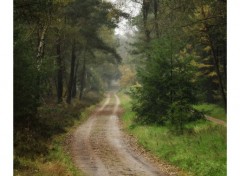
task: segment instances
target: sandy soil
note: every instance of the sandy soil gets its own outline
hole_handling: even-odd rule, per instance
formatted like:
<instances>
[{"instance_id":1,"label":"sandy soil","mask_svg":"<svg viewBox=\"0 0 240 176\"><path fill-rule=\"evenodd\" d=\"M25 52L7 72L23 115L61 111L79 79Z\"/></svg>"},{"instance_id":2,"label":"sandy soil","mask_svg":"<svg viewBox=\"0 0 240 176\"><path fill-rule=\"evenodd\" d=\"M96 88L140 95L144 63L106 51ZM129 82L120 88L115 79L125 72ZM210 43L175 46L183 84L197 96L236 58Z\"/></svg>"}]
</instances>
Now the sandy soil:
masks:
<instances>
[{"instance_id":1,"label":"sandy soil","mask_svg":"<svg viewBox=\"0 0 240 176\"><path fill-rule=\"evenodd\" d=\"M227 125L228 124L224 121L219 119L213 118L215 117L207 116L207 115L204 117L208 120L218 124L226 127Z\"/></svg>"},{"instance_id":2,"label":"sandy soil","mask_svg":"<svg viewBox=\"0 0 240 176\"><path fill-rule=\"evenodd\" d=\"M129 139L122 131L119 119L119 115L121 110L119 107L120 103L118 96L114 93L109 93L106 98L105 103L96 109L96 110L86 122L78 127L73 136L72 149L73 158L76 166L90 176L136 176L161 176L170 175L163 172L164 169L161 168L161 164L158 164L150 159L146 157L140 152L138 148L130 144Z\"/></svg>"}]
</instances>

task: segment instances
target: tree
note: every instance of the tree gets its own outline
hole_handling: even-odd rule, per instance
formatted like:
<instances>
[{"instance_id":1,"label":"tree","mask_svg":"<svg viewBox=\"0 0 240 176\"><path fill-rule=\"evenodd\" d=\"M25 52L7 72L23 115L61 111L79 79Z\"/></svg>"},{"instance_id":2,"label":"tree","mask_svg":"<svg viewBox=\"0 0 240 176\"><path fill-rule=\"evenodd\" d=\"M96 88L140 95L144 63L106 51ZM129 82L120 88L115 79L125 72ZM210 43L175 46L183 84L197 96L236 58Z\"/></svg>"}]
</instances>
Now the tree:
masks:
<instances>
[{"instance_id":1,"label":"tree","mask_svg":"<svg viewBox=\"0 0 240 176\"><path fill-rule=\"evenodd\" d=\"M44 58L45 58L45 42L47 31L52 21L52 13L54 9L54 4L50 1L45 0L43 1L23 1L15 0L14 3L14 71L14 109L15 113L14 118L15 122L22 122L29 125L31 121L31 116L32 118L36 117L37 108L40 103L40 98L44 90L41 85L46 81L43 79L47 73L44 67L47 62Z\"/></svg>"},{"instance_id":2,"label":"tree","mask_svg":"<svg viewBox=\"0 0 240 176\"><path fill-rule=\"evenodd\" d=\"M200 101L208 102L210 93L215 102L220 100L215 95L221 95L224 103L226 106L226 84L225 80L226 76L226 26L225 22L226 18L226 4L222 1L186 1L165 0L161 1L143 1L142 8L143 21L139 21L139 17L135 18L140 30L137 36L138 41L135 45L138 56L142 61L137 73L137 81L139 84L133 88L133 93L134 101L133 108L136 112L138 116L138 120L147 123L156 123L163 124L168 121L180 131L182 131L185 123L192 120L194 111L191 105ZM217 84L221 93L216 94L217 90ZM145 34L145 40L141 37Z\"/></svg>"},{"instance_id":3,"label":"tree","mask_svg":"<svg viewBox=\"0 0 240 176\"><path fill-rule=\"evenodd\" d=\"M135 80L136 75L135 70L133 70L130 66L124 65L120 65L119 69L121 73L121 75L120 84L122 88L128 88L126 87L131 86L135 84L136 82L136 78Z\"/></svg>"},{"instance_id":4,"label":"tree","mask_svg":"<svg viewBox=\"0 0 240 176\"><path fill-rule=\"evenodd\" d=\"M74 1L70 0L59 1L53 0L34 1L30 0L24 1L14 0L14 87L15 119L17 119L25 124L29 124L31 118L37 117L37 109L42 104L52 100L55 95L59 104L65 100L64 91L68 90L68 102L70 102L71 97L77 94L77 86L81 81L83 89L86 85L80 80L82 69L79 68L86 68L84 75L88 73L87 60L89 64L94 61L92 56L83 57L83 49L85 45L89 52L93 52L99 51L112 54L112 60L117 63L122 59L117 53L115 49L107 45L99 36L99 31L103 26L108 29L113 29L116 25L120 17L126 17L128 15L117 9L110 3L97 0L92 1L88 0L78 0ZM74 38L75 44L70 47ZM29 123L24 123L27 118ZM56 85L56 91L52 89ZM109 32L109 36L114 34Z\"/></svg>"},{"instance_id":5,"label":"tree","mask_svg":"<svg viewBox=\"0 0 240 176\"><path fill-rule=\"evenodd\" d=\"M128 16L108 2L97 0L14 0L14 145L15 149L14 154L16 156L14 160L15 166L20 163L18 158L23 156L27 160L34 157L46 154L49 146L45 140L54 134L61 132L65 125L70 125L72 121L71 117L78 117L72 109L79 105L80 109L85 105L89 103L95 103L99 101L103 94L104 83L103 74L99 73L98 67L108 62L114 65L114 69L121 62L121 58L115 50L114 30L120 18ZM62 113L66 121L62 121L56 124L56 118L46 119L54 114ZM70 105L73 99L78 95L82 98L87 98L87 101ZM65 106L65 100L69 105ZM70 109L72 112L65 112ZM75 102L80 102L76 98ZM106 28L106 32L102 31Z\"/></svg>"},{"instance_id":6,"label":"tree","mask_svg":"<svg viewBox=\"0 0 240 176\"><path fill-rule=\"evenodd\" d=\"M219 89L225 109L226 111L226 102L227 104L226 95L226 8L226 3L221 1L217 1L209 3L208 2L196 4L195 10L192 17L192 20L195 21L193 26L190 26L189 29L192 33L194 33L199 42L201 42L203 52L209 56L209 60L212 59L208 63L209 65L213 65L215 77L212 77L212 81L216 78ZM213 74L213 71L209 72Z\"/></svg>"},{"instance_id":7,"label":"tree","mask_svg":"<svg viewBox=\"0 0 240 176\"><path fill-rule=\"evenodd\" d=\"M72 91L74 80L75 63L76 61L76 42L73 38L72 45L72 51L71 62L70 75L68 87L68 90L67 103L69 103L70 105L71 101L72 95Z\"/></svg>"},{"instance_id":8,"label":"tree","mask_svg":"<svg viewBox=\"0 0 240 176\"><path fill-rule=\"evenodd\" d=\"M120 16L127 16L125 14L115 8L109 3L104 2L99 4L99 1L76 1L72 3L67 12L68 16L71 17L72 21L71 23L74 24L80 19L79 23L79 30L74 37L75 39L77 35L81 36L81 40L77 42L83 47L82 56L82 64L80 76L80 96L79 94L80 100L83 95L83 91L85 87L86 79L85 81L87 66L87 61L92 60L93 59L87 57L92 51L94 49L100 50L106 52L111 53L115 59L117 63L121 61L121 58L114 49L105 43L104 40L100 38L99 31L101 28L110 29L116 27L116 23ZM74 85L69 85L75 83L70 78L69 83L68 101L69 100L73 90L69 89ZM72 74L71 78L76 80L79 80L76 78L77 74L75 76ZM79 7L85 10L83 11L78 11ZM81 24L85 27L83 29ZM89 8L84 8L87 6Z\"/></svg>"},{"instance_id":9,"label":"tree","mask_svg":"<svg viewBox=\"0 0 240 176\"><path fill-rule=\"evenodd\" d=\"M58 68L57 73L57 95L58 103L61 103L62 102L63 88L63 63L61 49L61 38L60 34L61 35L59 31L57 33L58 37L57 35L56 47L57 61Z\"/></svg>"}]
</instances>

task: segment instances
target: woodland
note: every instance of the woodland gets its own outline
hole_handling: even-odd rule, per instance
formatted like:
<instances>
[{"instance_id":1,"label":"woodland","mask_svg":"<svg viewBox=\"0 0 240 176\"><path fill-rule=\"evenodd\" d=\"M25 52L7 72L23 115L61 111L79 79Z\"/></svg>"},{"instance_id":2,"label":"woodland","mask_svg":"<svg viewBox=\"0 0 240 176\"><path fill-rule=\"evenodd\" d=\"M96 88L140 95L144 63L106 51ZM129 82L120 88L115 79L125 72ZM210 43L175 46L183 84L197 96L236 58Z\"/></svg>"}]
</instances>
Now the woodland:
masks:
<instances>
[{"instance_id":1,"label":"woodland","mask_svg":"<svg viewBox=\"0 0 240 176\"><path fill-rule=\"evenodd\" d=\"M142 125L153 125L166 127L174 134L181 136L190 131L186 128L190 123L205 119L205 114L210 114L208 110L196 108L197 105L213 106L221 109L224 116L226 116L227 108L227 86L226 16L226 0L120 0L117 7L112 1L92 0L14 0L14 41L13 45L14 51L14 173L21 175L34 175L39 168L43 168L46 161L56 161L56 156L49 157L50 152L59 151L64 154L63 149L58 149L53 143L56 137L63 134L78 121L82 119L87 108L101 101L105 92L114 89L113 82L119 82L119 91L132 98L131 109L135 114L134 123ZM140 5L139 13L135 16L121 9L121 4L127 4L130 2ZM114 33L121 20L128 20L128 25L134 28L133 32L126 30L124 35Z\"/></svg>"},{"instance_id":2,"label":"woodland","mask_svg":"<svg viewBox=\"0 0 240 176\"><path fill-rule=\"evenodd\" d=\"M119 78L119 72L117 72L117 65L122 59L115 49L117 44L114 38L114 30L120 18L128 18L127 14L116 8L110 2L103 2L96 0L29 0L14 0L14 159L14 168L22 170L29 168L24 164L25 158L34 159L47 153L51 144L51 140L54 135L63 133L66 127L73 126L74 120L79 119L79 115L84 108L100 101L103 96L103 92L108 88L111 80Z\"/></svg>"},{"instance_id":3,"label":"woodland","mask_svg":"<svg viewBox=\"0 0 240 176\"><path fill-rule=\"evenodd\" d=\"M131 79L126 78L128 74L122 77L122 86L132 84L128 91L133 97L133 109L137 114L138 120L144 123L156 123L162 125L166 123L170 123L177 128L177 131L183 132L184 123L201 118L201 113L197 112L191 105L204 103L211 104L217 104L226 110L227 101L226 96L226 77L227 73L226 48L226 2L218 0L214 1L203 0L199 1L163 1L153 0L151 1L143 1L142 4L141 14L133 19L131 23L136 24L139 30L131 43L132 48L131 50L132 56L128 59L127 63L137 63L128 68L129 72L133 73Z\"/></svg>"}]
</instances>

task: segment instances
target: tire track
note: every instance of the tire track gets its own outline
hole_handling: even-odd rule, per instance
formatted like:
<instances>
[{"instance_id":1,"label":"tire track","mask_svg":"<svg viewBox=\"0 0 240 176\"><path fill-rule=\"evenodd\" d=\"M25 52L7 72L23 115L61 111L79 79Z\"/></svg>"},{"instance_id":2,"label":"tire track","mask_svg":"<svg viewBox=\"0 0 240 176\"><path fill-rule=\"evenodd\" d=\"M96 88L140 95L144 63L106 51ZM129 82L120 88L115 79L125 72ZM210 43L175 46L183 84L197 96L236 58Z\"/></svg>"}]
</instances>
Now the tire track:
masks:
<instances>
[{"instance_id":1,"label":"tire track","mask_svg":"<svg viewBox=\"0 0 240 176\"><path fill-rule=\"evenodd\" d=\"M89 119L89 120L79 127L74 134L74 141L72 146L72 150L74 155L73 159L78 168L84 171L90 175L102 176L104 175L108 176L108 173L104 165L103 165L101 160L95 155L94 150L91 145L90 142L89 137L93 127L95 125L96 121L96 117L99 112L100 112L109 104L110 98L109 94L108 94L105 102Z\"/></svg>"},{"instance_id":2,"label":"tire track","mask_svg":"<svg viewBox=\"0 0 240 176\"><path fill-rule=\"evenodd\" d=\"M154 164L149 162L144 157L140 156L127 144L127 140L123 138L122 132L119 127L119 118L118 116L120 101L118 97L115 93L112 93L107 96L105 103L89 118L89 120L79 127L76 131L74 135L74 141L72 147L74 158L75 164L88 175L93 176L119 176L124 175L133 176L162 176L166 175L161 172Z\"/></svg>"}]
</instances>

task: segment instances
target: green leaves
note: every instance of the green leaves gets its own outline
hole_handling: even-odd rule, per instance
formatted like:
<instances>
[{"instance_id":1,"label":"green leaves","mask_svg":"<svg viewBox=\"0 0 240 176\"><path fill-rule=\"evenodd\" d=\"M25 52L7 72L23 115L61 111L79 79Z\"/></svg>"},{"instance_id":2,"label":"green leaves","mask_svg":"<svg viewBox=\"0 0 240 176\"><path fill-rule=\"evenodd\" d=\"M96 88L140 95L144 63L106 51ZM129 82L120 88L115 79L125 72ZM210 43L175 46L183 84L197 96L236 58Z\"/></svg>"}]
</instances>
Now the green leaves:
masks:
<instances>
[{"instance_id":1,"label":"green leaves","mask_svg":"<svg viewBox=\"0 0 240 176\"><path fill-rule=\"evenodd\" d=\"M176 1L164 0L158 3L157 8L153 8L156 4L150 6L147 13L147 18L143 12L143 21L137 23L140 30L139 40L141 40L136 47L142 55L142 64L139 68L137 74L138 80L141 86L133 92L134 101L133 105L133 109L137 112L138 120L147 123L156 123L163 124L169 122L177 128L184 128L184 123L186 123L191 119L199 119L193 117L197 114L192 113L193 109L188 105L201 101L214 102L225 101L226 75L226 3L221 1L211 1L207 0L193 1ZM144 35L149 38L147 42L142 39ZM142 7L142 11L146 10L146 7ZM145 34L148 29L149 35Z\"/></svg>"},{"instance_id":2,"label":"green leaves","mask_svg":"<svg viewBox=\"0 0 240 176\"><path fill-rule=\"evenodd\" d=\"M185 124L193 119L196 120L194 111L191 107L192 103L196 102L197 82L197 72L196 61L198 57L189 44L185 48L183 43L170 37L165 37L151 42L148 51L148 59L144 62L145 66L143 68L139 68L137 74L138 79L141 86L133 89L132 94L134 100L133 103L133 109L137 115L137 121L143 123L155 123L163 125L169 123L175 128L177 132L182 133Z\"/></svg>"}]
</instances>

